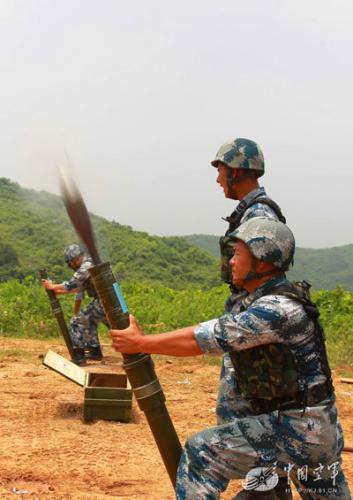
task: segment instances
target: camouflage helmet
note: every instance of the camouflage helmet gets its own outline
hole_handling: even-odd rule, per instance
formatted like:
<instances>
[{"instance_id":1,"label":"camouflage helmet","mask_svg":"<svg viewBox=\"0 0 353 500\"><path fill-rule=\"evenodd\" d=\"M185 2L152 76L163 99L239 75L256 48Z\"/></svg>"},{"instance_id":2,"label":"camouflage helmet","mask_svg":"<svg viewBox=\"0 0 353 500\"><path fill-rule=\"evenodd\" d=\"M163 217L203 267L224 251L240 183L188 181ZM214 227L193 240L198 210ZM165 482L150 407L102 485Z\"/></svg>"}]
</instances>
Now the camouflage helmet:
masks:
<instances>
[{"instance_id":1,"label":"camouflage helmet","mask_svg":"<svg viewBox=\"0 0 353 500\"><path fill-rule=\"evenodd\" d=\"M243 138L237 138L222 145L218 151L215 158L211 163L214 167L218 167L218 162L220 162L232 169L254 170L258 178L264 174L264 159L263 154L259 146L254 141Z\"/></svg>"},{"instance_id":2,"label":"camouflage helmet","mask_svg":"<svg viewBox=\"0 0 353 500\"><path fill-rule=\"evenodd\" d=\"M65 262L68 263L74 260L76 258L75 257L83 255L84 253L83 249L77 244L73 244L69 246L64 250L64 254Z\"/></svg>"},{"instance_id":3,"label":"camouflage helmet","mask_svg":"<svg viewBox=\"0 0 353 500\"><path fill-rule=\"evenodd\" d=\"M285 224L277 220L266 217L254 217L245 222L228 236L234 240L241 240L246 244L252 254L256 259L270 263L282 271L288 270L290 265L293 261L295 249L295 240L292 232Z\"/></svg>"}]
</instances>

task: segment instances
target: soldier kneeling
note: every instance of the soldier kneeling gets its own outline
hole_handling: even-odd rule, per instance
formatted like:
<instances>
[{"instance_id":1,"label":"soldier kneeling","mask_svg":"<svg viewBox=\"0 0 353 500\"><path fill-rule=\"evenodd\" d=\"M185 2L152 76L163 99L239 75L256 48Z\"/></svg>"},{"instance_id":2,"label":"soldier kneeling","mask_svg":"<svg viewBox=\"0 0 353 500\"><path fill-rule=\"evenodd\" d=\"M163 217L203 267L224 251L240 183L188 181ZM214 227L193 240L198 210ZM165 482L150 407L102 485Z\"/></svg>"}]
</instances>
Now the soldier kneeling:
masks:
<instances>
[{"instance_id":1,"label":"soldier kneeling","mask_svg":"<svg viewBox=\"0 0 353 500\"><path fill-rule=\"evenodd\" d=\"M218 425L200 432L187 440L178 468L176 494L178 500L217 499L231 479L247 479L244 489L237 497L245 499L264 498L268 499L291 498L290 490L285 489L291 478L303 499L350 499L350 493L341 466L341 453L343 446L342 430L338 420L334 393L322 329L318 320L318 311L303 288L294 287L286 278L285 273L293 260L295 245L294 238L288 227L281 222L262 217L256 217L246 222L229 235L235 252L230 262L233 284L247 292L235 302L233 309L221 317L193 326L167 333L145 336L132 316L129 329L111 331L113 347L124 354L141 352L180 356L192 356L206 353L223 354L224 359L221 375L217 408ZM244 416L240 416L239 402L244 405Z\"/></svg>"}]
</instances>

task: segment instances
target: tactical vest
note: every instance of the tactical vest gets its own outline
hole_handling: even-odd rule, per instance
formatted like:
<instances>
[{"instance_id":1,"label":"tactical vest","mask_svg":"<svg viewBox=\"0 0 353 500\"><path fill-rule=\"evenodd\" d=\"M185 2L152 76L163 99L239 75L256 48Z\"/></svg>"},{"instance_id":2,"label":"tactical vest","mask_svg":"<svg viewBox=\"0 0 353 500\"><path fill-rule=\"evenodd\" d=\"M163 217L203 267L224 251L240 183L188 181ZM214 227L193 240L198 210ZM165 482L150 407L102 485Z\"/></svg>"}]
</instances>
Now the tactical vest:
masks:
<instances>
[{"instance_id":1,"label":"tactical vest","mask_svg":"<svg viewBox=\"0 0 353 500\"><path fill-rule=\"evenodd\" d=\"M280 208L274 201L260 193L257 197L247 202L243 200L239 203L237 207L231 215L224 219L229 223L229 227L224 236L220 238L219 242L220 246L221 264L221 279L226 283L231 284L231 270L229 262L233 255L234 251L234 242L228 235L240 226L241 220L243 218L245 211L253 205L259 203L267 205L274 211L281 222L286 223L286 220L282 213Z\"/></svg>"},{"instance_id":2,"label":"tactical vest","mask_svg":"<svg viewBox=\"0 0 353 500\"><path fill-rule=\"evenodd\" d=\"M305 363L296 359L289 347L278 343L274 343L239 351L233 351L230 355L234 368L237 385L241 395L244 399L249 400L254 410L259 413L263 413L277 409L300 408L317 403L333 394L333 385L326 350L324 333L318 319L319 313L316 305L312 303L308 291L310 285L304 281L291 284L280 284L265 293L265 295L283 295L301 303L309 317L313 320L315 328L315 341L317 355L326 378L324 386L320 385L313 391L308 390L305 384L303 376L306 370Z\"/></svg>"}]
</instances>

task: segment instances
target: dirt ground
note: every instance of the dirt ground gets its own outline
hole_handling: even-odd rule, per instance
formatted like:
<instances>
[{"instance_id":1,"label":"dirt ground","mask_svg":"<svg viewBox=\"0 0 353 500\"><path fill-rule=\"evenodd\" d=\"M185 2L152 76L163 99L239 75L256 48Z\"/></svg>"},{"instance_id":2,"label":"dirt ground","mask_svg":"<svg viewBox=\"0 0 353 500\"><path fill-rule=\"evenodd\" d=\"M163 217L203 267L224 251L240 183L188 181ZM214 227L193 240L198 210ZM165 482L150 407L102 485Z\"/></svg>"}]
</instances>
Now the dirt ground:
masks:
<instances>
[{"instance_id":1,"label":"dirt ground","mask_svg":"<svg viewBox=\"0 0 353 500\"><path fill-rule=\"evenodd\" d=\"M1 431L0 446L0 499L7 499L16 497L42 499L161 499L166 500L174 498L173 491L145 419L134 401L132 422L127 424L107 421L84 422L82 417L83 389L41 364L43 355L50 348L66 357L66 351L63 345L47 341L6 339L0 336L0 385L1 393L0 416ZM169 410L182 443L188 436L201 429L214 424L216 397L219 368L203 358L178 359L162 357L155 358L157 372L167 398ZM353 386L339 382L338 375L353 376L353 370L343 369L335 371L336 387L340 417L345 431L346 445L353 445L353 424L352 420L353 400ZM95 363L88 368L106 371L121 370L121 359L104 343L105 364ZM353 453L343 453L344 469L353 490ZM240 488L239 481L231 483L222 499L231 499Z\"/></svg>"}]
</instances>

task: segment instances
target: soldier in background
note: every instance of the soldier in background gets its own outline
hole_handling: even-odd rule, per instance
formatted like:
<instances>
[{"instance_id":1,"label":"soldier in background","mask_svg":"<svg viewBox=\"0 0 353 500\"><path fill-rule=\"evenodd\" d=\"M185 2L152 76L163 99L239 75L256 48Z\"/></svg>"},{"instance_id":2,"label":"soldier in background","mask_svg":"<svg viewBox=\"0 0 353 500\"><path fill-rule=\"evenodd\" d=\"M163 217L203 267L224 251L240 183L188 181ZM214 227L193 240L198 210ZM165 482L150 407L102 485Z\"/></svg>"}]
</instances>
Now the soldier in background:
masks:
<instances>
[{"instance_id":1,"label":"soldier in background","mask_svg":"<svg viewBox=\"0 0 353 500\"><path fill-rule=\"evenodd\" d=\"M53 283L49 280L42 280L43 285L46 289L53 290L57 295L72 293L76 293L74 309L74 316L71 320L69 330L70 337L72 342L74 355L73 362L81 366L86 365L85 349L89 351L88 359L97 361L102 360L102 353L97 331L99 322L109 326L105 314L94 287L88 270L93 265L91 259L87 257L79 245L73 244L66 248L64 253L65 261L71 269L75 271L73 277L68 281L58 284ZM86 294L95 299L80 312L81 302Z\"/></svg>"},{"instance_id":2,"label":"soldier in background","mask_svg":"<svg viewBox=\"0 0 353 500\"><path fill-rule=\"evenodd\" d=\"M119 352L130 354L138 352L180 356L193 356L205 353L228 356L234 369L222 368L217 407L217 426L201 431L188 439L182 454L177 475L176 493L178 500L218 499L231 479L247 479L242 492L234 498L243 499L282 500L289 497L285 487L290 478L295 484L301 497L307 500L338 499L350 500L351 496L341 466L343 437L336 410L334 392L322 328L318 320L318 311L304 287L295 286L286 279L285 273L293 260L295 245L294 238L288 227L281 222L263 217L251 218L228 236L234 253L230 262L233 284L248 293L235 303L233 309L219 318L171 332L145 336L132 316L130 326L125 330L111 330L113 347ZM237 392L249 404L244 416L240 416L236 396Z\"/></svg>"},{"instance_id":3,"label":"soldier in background","mask_svg":"<svg viewBox=\"0 0 353 500\"><path fill-rule=\"evenodd\" d=\"M225 218L228 223L228 228L224 236L220 238L221 268L221 279L229 285L232 294L226 302L226 310L231 310L238 291L232 282L229 261L232 255L228 242L229 235L243 223L254 217L263 216L286 223L286 219L283 215L280 208L266 193L264 188L259 186L258 179L265 173L264 157L260 147L252 140L241 138L237 138L222 145L218 151L215 158L211 163L218 171L217 181L223 189L225 197L231 199L240 201L230 216Z\"/></svg>"}]
</instances>

